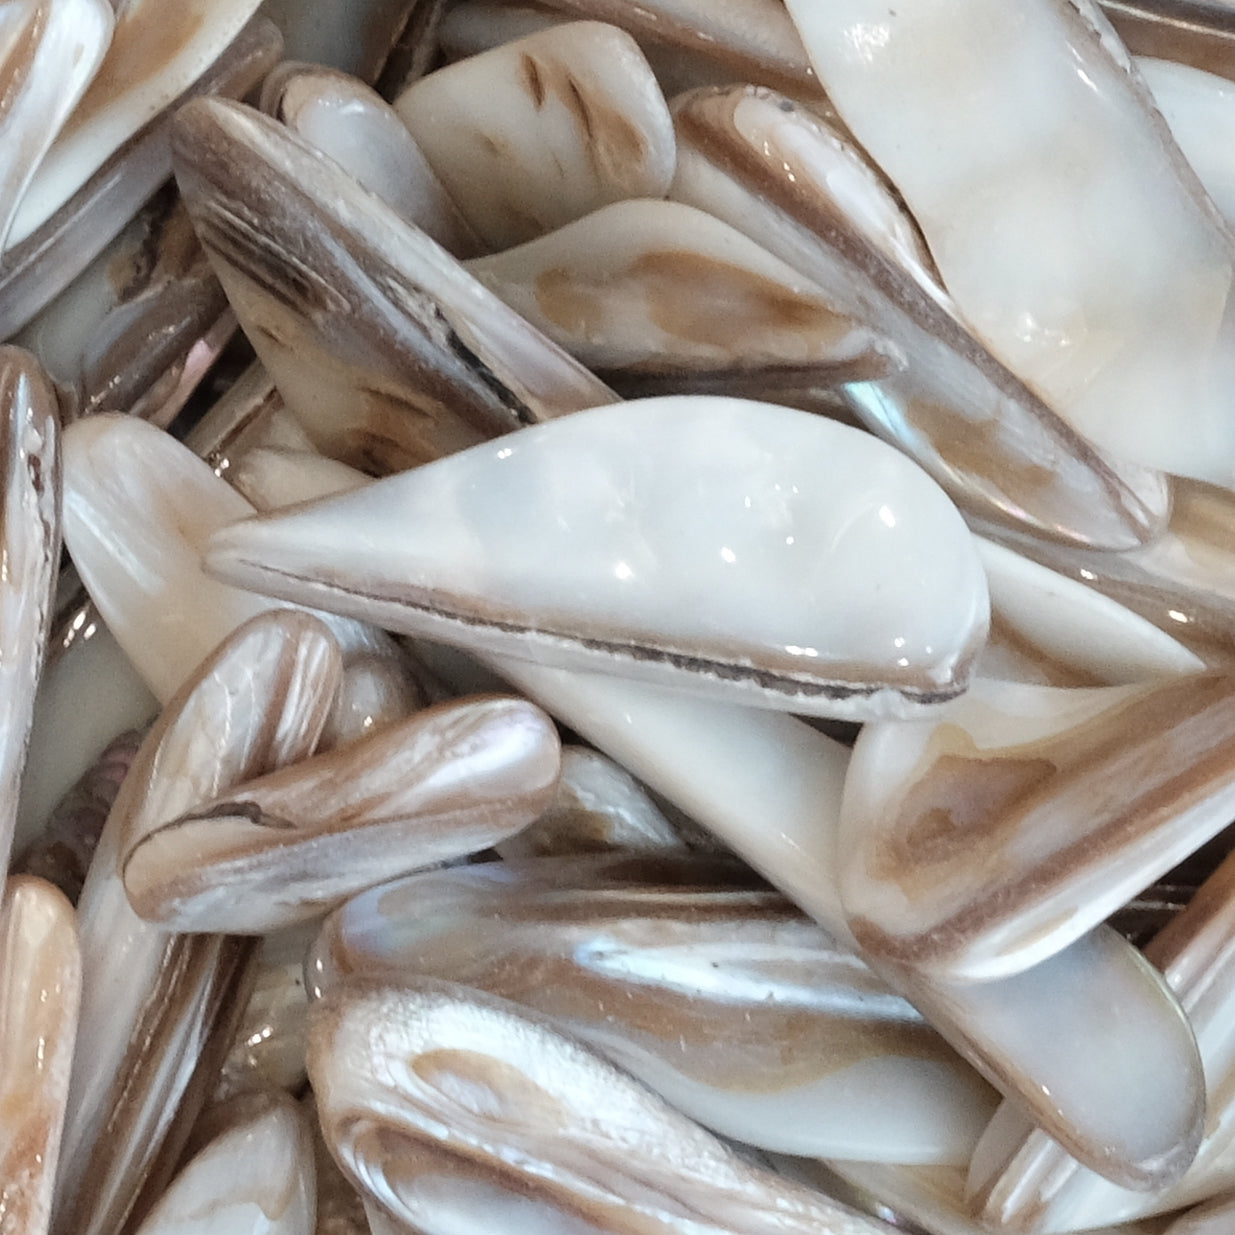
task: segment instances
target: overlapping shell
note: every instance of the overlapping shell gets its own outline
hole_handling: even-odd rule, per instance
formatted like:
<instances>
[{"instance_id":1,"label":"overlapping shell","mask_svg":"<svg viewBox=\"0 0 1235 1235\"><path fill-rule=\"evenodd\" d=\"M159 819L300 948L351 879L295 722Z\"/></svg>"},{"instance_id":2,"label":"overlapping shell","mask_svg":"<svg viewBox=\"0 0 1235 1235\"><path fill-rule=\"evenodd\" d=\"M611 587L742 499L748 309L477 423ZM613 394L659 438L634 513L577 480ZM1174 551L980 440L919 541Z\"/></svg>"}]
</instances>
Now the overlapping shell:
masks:
<instances>
[{"instance_id":1,"label":"overlapping shell","mask_svg":"<svg viewBox=\"0 0 1235 1235\"><path fill-rule=\"evenodd\" d=\"M89 863L76 918L61 893L11 866L0 928L0 1229L73 1235L201 1230L457 1235L464 1230L850 1235L1098 1228L1143 1235L1221 1231L1235 1179L1230 1018L1235 622L1229 336L1235 257L1222 174L1202 143L1232 126L1235 21L1200 0L1076 0L806 4L805 0L287 3L20 0L0 13L0 304L0 372L5 452L0 570L0 849L70 887ZM102 763L40 836L52 800L106 749ZM61 506L72 563L56 584ZM163 709L144 740L107 743Z\"/></svg>"}]
</instances>

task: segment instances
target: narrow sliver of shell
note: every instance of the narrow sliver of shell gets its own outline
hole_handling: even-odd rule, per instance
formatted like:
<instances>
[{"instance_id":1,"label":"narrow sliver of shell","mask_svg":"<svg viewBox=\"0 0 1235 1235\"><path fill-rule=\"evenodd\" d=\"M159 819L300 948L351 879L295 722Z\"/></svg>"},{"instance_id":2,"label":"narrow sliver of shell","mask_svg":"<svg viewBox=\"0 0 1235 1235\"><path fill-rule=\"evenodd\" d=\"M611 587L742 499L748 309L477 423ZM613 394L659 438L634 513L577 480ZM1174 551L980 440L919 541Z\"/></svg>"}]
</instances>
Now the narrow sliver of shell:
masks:
<instances>
[{"instance_id":1,"label":"narrow sliver of shell","mask_svg":"<svg viewBox=\"0 0 1235 1235\"><path fill-rule=\"evenodd\" d=\"M22 773L25 764L45 643L52 618L53 592L61 545L61 477L59 411L56 395L45 373L32 356L20 349L4 346L0 351L0 556L4 568L0 573L0 698L4 700L5 724L0 740L0 869L7 870L13 842Z\"/></svg>"}]
</instances>

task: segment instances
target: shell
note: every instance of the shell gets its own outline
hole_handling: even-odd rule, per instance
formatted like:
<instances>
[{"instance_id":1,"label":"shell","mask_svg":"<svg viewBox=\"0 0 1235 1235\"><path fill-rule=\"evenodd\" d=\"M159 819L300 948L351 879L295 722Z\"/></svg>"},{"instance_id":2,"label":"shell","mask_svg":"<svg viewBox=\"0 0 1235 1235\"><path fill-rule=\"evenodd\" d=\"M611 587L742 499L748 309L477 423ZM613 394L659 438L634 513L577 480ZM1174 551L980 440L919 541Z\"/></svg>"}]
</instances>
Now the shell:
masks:
<instances>
[{"instance_id":1,"label":"shell","mask_svg":"<svg viewBox=\"0 0 1235 1235\"><path fill-rule=\"evenodd\" d=\"M632 38L615 27L592 22L559 25L438 70L412 84L394 102L395 109L464 216L489 249L502 249L534 238L609 203L632 197L663 197L673 176L675 147L669 110L648 64Z\"/></svg>"},{"instance_id":2,"label":"shell","mask_svg":"<svg viewBox=\"0 0 1235 1235\"><path fill-rule=\"evenodd\" d=\"M327 1141L346 1173L389 1218L427 1232L468 1229L471 1222L495 1221L512 1234L550 1229L658 1235L690 1229L710 1235L887 1235L890 1228L739 1161L714 1140L618 1072L507 1003L447 984L422 982L397 990L343 988L316 1006L310 1044L310 1072Z\"/></svg>"},{"instance_id":3,"label":"shell","mask_svg":"<svg viewBox=\"0 0 1235 1235\"><path fill-rule=\"evenodd\" d=\"M316 994L356 975L397 983L410 974L461 982L532 1008L631 1073L685 1114L742 1143L789 1153L964 1164L994 1106L992 1095L903 1000L891 994L861 962L776 893L749 890L747 875L735 864L665 854L534 860L412 876L357 898L328 918L308 964Z\"/></svg>"},{"instance_id":4,"label":"shell","mask_svg":"<svg viewBox=\"0 0 1235 1235\"><path fill-rule=\"evenodd\" d=\"M728 221L824 290L834 307L879 333L903 367L889 374L848 384L842 391L853 415L924 465L972 517L1023 529L1050 540L1120 549L1135 548L1161 531L1169 509L1169 491L1164 476L1103 457L975 339L959 319L956 307L942 289L903 204L850 141L805 109L764 89L732 87L688 95L674 102L679 160L671 196Z\"/></svg>"},{"instance_id":5,"label":"shell","mask_svg":"<svg viewBox=\"0 0 1235 1235\"><path fill-rule=\"evenodd\" d=\"M1143 686L1086 691L981 683L934 723L867 726L855 746L842 808L840 887L852 930L869 955L958 981L983 981L1022 972L1072 942L1223 829L1235 812L1235 677L1212 673L1170 678Z\"/></svg>"},{"instance_id":6,"label":"shell","mask_svg":"<svg viewBox=\"0 0 1235 1235\"><path fill-rule=\"evenodd\" d=\"M179 111L172 143L178 181L198 230L242 325L284 397L321 451L376 475L409 467L526 424L615 400L611 391L476 283L451 257L334 165L274 121L240 105L204 100ZM256 214L253 202L268 204Z\"/></svg>"},{"instance_id":7,"label":"shell","mask_svg":"<svg viewBox=\"0 0 1235 1235\"><path fill-rule=\"evenodd\" d=\"M81 995L81 961L76 919L70 904L53 886L28 875L9 878L0 910L0 1228L27 1235L45 1235L48 1228Z\"/></svg>"},{"instance_id":8,"label":"shell","mask_svg":"<svg viewBox=\"0 0 1235 1235\"><path fill-rule=\"evenodd\" d=\"M351 176L458 258L469 257L481 251L481 244L434 173L411 134L391 106L364 83L344 74L312 65L285 64L265 80L262 97L262 108L287 125L294 133L339 163Z\"/></svg>"},{"instance_id":9,"label":"shell","mask_svg":"<svg viewBox=\"0 0 1235 1235\"><path fill-rule=\"evenodd\" d=\"M61 481L60 436L57 398L42 368L27 352L8 346L0 348L0 562L0 698L4 699L5 720L0 752L0 870L7 870L13 844L22 773L26 760L42 658L51 620L56 573L61 547Z\"/></svg>"},{"instance_id":10,"label":"shell","mask_svg":"<svg viewBox=\"0 0 1235 1235\"><path fill-rule=\"evenodd\" d=\"M923 472L870 436L795 411L734 400L683 397L635 402L570 417L388 479L352 494L216 533L206 556L211 570L236 583L376 621L390 629L563 666L593 668L761 705L845 718L903 714L959 693L986 632L986 582L967 532L951 504Z\"/></svg>"},{"instance_id":11,"label":"shell","mask_svg":"<svg viewBox=\"0 0 1235 1235\"><path fill-rule=\"evenodd\" d=\"M878 372L895 363L879 352L879 338L836 310L820 290L741 233L700 210L671 201L627 200L602 208L526 245L468 263L470 272L548 336L594 370L676 375L685 390L714 374L757 372L768 382L833 383Z\"/></svg>"},{"instance_id":12,"label":"shell","mask_svg":"<svg viewBox=\"0 0 1235 1235\"><path fill-rule=\"evenodd\" d=\"M165 1138L188 1121L179 1107L186 1093L199 1107L209 1092L193 1071L203 1051L218 1049L217 1070L245 1004L238 991L252 951L246 943L215 936L172 936L140 920L130 908L117 871L122 856L147 831L227 786L309 753L325 724L341 673L339 651L322 624L304 614L283 612L261 615L237 631L182 689L146 740L109 816L80 903L83 956L82 1041L90 1044L75 1059L57 1193L57 1235L96 1235L115 1229L136 1202L145 1176L156 1167Z\"/></svg>"},{"instance_id":13,"label":"shell","mask_svg":"<svg viewBox=\"0 0 1235 1235\"><path fill-rule=\"evenodd\" d=\"M1099 28L1080 0L1045 0L1013 10L992 0L891 10L876 0L819 6L810 0L789 0L787 5L824 87L851 130L900 191L921 227L946 287L974 332L1061 415L1114 457L1220 484L1235 484L1235 317L1229 300L1235 281L1235 252L1228 231L1218 223L1109 27Z\"/></svg>"},{"instance_id":14,"label":"shell","mask_svg":"<svg viewBox=\"0 0 1235 1235\"><path fill-rule=\"evenodd\" d=\"M237 787L145 836L124 860L123 875L130 902L140 915L169 929L194 932L261 933L315 917L362 889L409 871L481 851L535 819L551 801L561 765L557 732L539 709L523 700L492 698L440 704L335 751Z\"/></svg>"}]
</instances>

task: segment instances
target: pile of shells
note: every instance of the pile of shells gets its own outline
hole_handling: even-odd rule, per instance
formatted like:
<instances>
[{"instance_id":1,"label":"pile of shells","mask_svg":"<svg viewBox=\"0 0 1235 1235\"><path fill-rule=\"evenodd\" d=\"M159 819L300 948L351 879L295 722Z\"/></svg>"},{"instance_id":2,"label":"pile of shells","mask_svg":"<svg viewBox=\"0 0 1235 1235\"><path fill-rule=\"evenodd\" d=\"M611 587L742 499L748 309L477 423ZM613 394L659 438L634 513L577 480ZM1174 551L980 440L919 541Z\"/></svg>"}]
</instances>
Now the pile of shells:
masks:
<instances>
[{"instance_id":1,"label":"pile of shells","mask_svg":"<svg viewBox=\"0 0 1235 1235\"><path fill-rule=\"evenodd\" d=\"M641 0L9 0L0 7L0 856L0 1233L29 1235L594 1235L1221 1234L1235 1227L1235 150L1235 9L1217 0Z\"/></svg>"}]
</instances>

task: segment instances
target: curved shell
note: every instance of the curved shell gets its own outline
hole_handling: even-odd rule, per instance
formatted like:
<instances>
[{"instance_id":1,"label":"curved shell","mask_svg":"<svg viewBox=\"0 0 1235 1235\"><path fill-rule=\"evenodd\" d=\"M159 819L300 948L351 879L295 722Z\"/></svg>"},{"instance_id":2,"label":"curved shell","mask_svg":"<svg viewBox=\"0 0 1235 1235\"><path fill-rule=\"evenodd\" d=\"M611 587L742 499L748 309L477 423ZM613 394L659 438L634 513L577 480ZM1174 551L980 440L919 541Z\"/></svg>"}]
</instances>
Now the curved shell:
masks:
<instances>
[{"instance_id":1,"label":"curved shell","mask_svg":"<svg viewBox=\"0 0 1235 1235\"><path fill-rule=\"evenodd\" d=\"M231 580L447 642L547 663L643 678L764 706L846 717L901 714L959 693L987 630L986 582L971 537L948 498L915 465L872 437L804 413L738 400L684 396L649 400L577 414L371 485L357 493L218 532L207 554L211 570Z\"/></svg>"}]
</instances>

